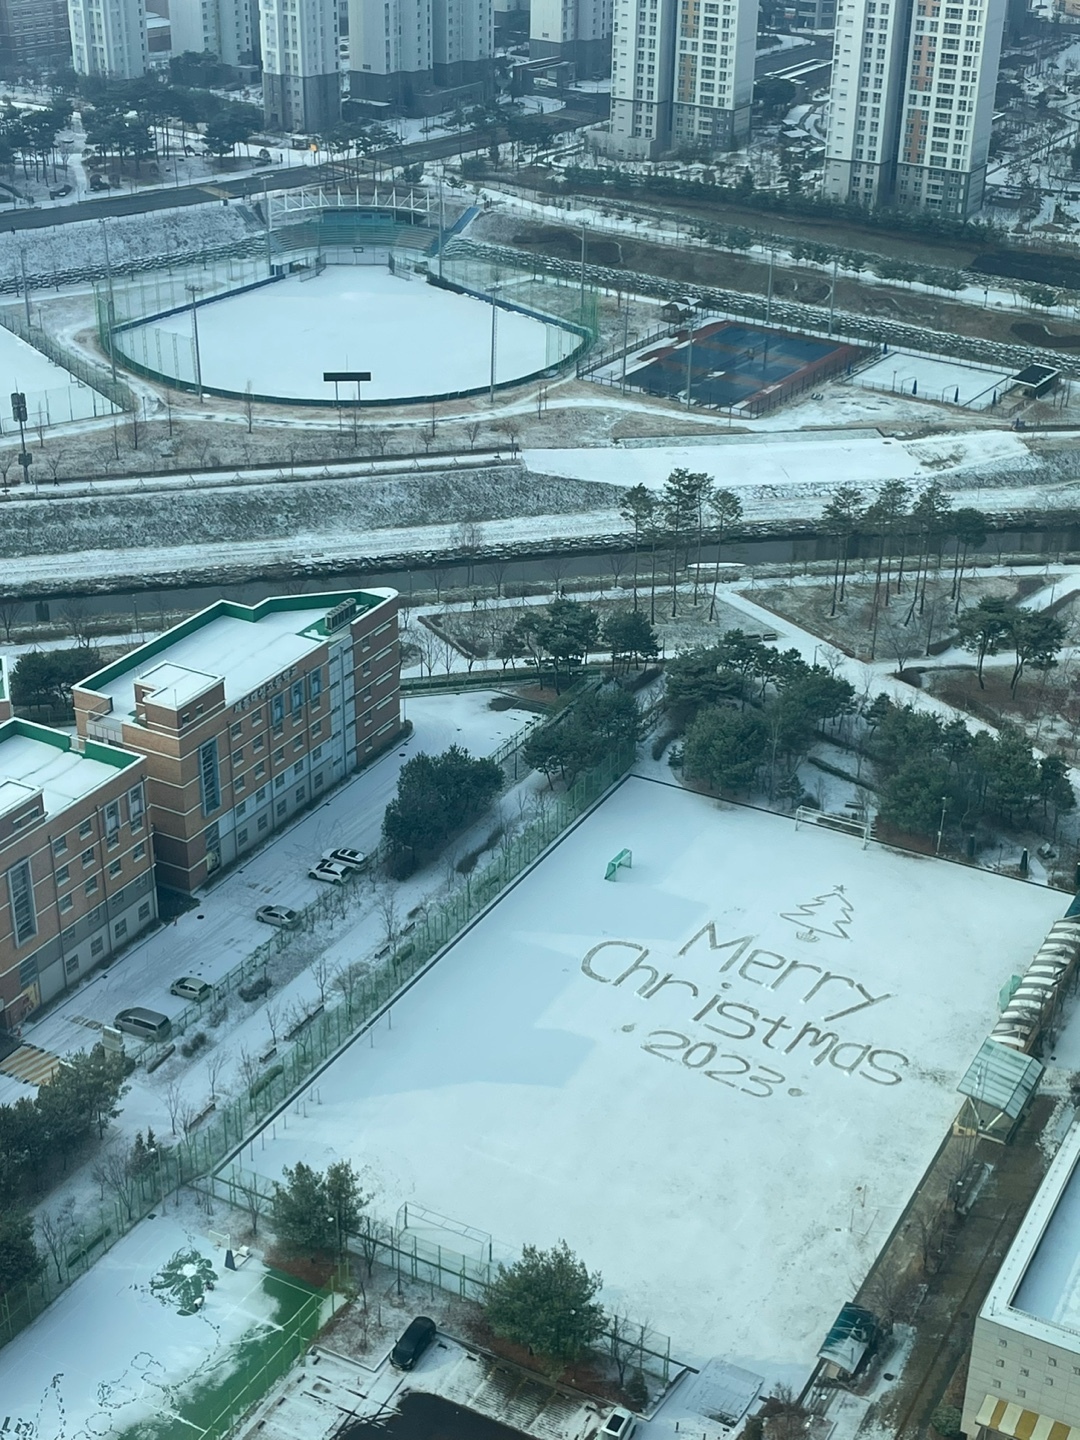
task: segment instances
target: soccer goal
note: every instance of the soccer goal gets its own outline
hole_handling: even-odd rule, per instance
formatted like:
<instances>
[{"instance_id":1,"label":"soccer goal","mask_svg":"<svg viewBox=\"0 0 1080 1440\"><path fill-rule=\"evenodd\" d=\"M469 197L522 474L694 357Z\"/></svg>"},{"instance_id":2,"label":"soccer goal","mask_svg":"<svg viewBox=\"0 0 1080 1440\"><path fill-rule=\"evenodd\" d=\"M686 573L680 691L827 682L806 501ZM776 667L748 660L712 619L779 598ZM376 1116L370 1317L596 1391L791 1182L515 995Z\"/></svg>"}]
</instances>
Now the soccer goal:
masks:
<instances>
[{"instance_id":1,"label":"soccer goal","mask_svg":"<svg viewBox=\"0 0 1080 1440\"><path fill-rule=\"evenodd\" d=\"M212 1230L208 1230L207 1235L212 1244L217 1248L227 1251L231 1249L231 1239L228 1233Z\"/></svg>"},{"instance_id":2,"label":"soccer goal","mask_svg":"<svg viewBox=\"0 0 1080 1440\"><path fill-rule=\"evenodd\" d=\"M796 830L802 824L812 824L853 836L862 840L862 848L866 849L873 836L873 815L869 810L846 813L836 813L820 811L810 807L797 807L794 818Z\"/></svg>"},{"instance_id":3,"label":"soccer goal","mask_svg":"<svg viewBox=\"0 0 1080 1440\"><path fill-rule=\"evenodd\" d=\"M630 849L623 849L608 862L604 879L610 881L615 881L619 869L623 867L632 868L632 853Z\"/></svg>"}]
</instances>

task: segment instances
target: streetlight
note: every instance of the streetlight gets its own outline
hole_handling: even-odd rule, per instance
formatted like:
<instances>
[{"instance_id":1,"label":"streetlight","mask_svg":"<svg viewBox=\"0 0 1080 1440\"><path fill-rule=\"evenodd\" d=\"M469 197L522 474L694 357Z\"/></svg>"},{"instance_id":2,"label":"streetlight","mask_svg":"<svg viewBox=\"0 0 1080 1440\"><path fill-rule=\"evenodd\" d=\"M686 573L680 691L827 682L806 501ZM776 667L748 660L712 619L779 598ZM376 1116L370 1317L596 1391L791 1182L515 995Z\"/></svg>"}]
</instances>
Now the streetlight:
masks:
<instances>
[{"instance_id":1,"label":"streetlight","mask_svg":"<svg viewBox=\"0 0 1080 1440\"><path fill-rule=\"evenodd\" d=\"M942 808L937 835L935 851L935 855L939 855L941 850L946 811L947 807L947 796L942 796Z\"/></svg>"},{"instance_id":2,"label":"streetlight","mask_svg":"<svg viewBox=\"0 0 1080 1440\"><path fill-rule=\"evenodd\" d=\"M198 397L200 404L204 401L199 334L198 328L196 296L201 293L201 287L189 283L185 288L191 295L191 308L193 331L195 368Z\"/></svg>"},{"instance_id":3,"label":"streetlight","mask_svg":"<svg viewBox=\"0 0 1080 1440\"><path fill-rule=\"evenodd\" d=\"M360 385L371 380L371 372L365 371L332 371L323 373L323 379L325 383L335 383L335 405L339 404L337 387L340 382L355 382L357 390L353 429L354 444L356 443L358 432L358 422L361 403Z\"/></svg>"},{"instance_id":4,"label":"streetlight","mask_svg":"<svg viewBox=\"0 0 1080 1440\"><path fill-rule=\"evenodd\" d=\"M496 380L497 340L497 320L498 308L496 296L499 287L498 283L492 285L489 292L492 309L492 318L490 349L490 370L489 403L494 405Z\"/></svg>"}]
</instances>

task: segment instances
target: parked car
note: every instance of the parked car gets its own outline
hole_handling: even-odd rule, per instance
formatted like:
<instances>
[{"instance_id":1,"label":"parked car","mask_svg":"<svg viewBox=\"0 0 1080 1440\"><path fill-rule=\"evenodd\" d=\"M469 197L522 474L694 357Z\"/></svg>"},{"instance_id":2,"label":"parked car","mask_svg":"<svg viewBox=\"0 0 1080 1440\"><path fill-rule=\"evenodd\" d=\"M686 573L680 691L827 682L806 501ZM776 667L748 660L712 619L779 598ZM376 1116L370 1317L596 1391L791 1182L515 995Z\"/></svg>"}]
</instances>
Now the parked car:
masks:
<instances>
[{"instance_id":1,"label":"parked car","mask_svg":"<svg viewBox=\"0 0 1080 1440\"><path fill-rule=\"evenodd\" d=\"M89 188L94 191L100 191L108 188L108 183L102 175L95 173L90 176Z\"/></svg>"},{"instance_id":2,"label":"parked car","mask_svg":"<svg viewBox=\"0 0 1080 1440\"><path fill-rule=\"evenodd\" d=\"M354 849L343 847L322 852L321 861L343 865L351 869L361 870L367 867L368 859L366 854Z\"/></svg>"},{"instance_id":3,"label":"parked car","mask_svg":"<svg viewBox=\"0 0 1080 1440\"><path fill-rule=\"evenodd\" d=\"M338 862L321 859L307 871L310 877L327 883L338 884L344 883L354 871L348 866Z\"/></svg>"},{"instance_id":4,"label":"parked car","mask_svg":"<svg viewBox=\"0 0 1080 1440\"><path fill-rule=\"evenodd\" d=\"M199 1004L213 995L213 986L208 982L196 977L185 976L174 981L170 987L170 994Z\"/></svg>"},{"instance_id":5,"label":"parked car","mask_svg":"<svg viewBox=\"0 0 1080 1440\"><path fill-rule=\"evenodd\" d=\"M270 151L264 147L258 151L258 159L263 162L270 162L271 158Z\"/></svg>"},{"instance_id":6,"label":"parked car","mask_svg":"<svg viewBox=\"0 0 1080 1440\"><path fill-rule=\"evenodd\" d=\"M636 1428L635 1420L631 1413L623 1409L619 1408L612 1411L598 1433L598 1440L629 1440Z\"/></svg>"},{"instance_id":7,"label":"parked car","mask_svg":"<svg viewBox=\"0 0 1080 1440\"><path fill-rule=\"evenodd\" d=\"M121 1011L116 1015L114 1023L117 1029L142 1039L156 1041L166 1039L171 1031L171 1021L167 1015L142 1007L131 1007Z\"/></svg>"},{"instance_id":8,"label":"parked car","mask_svg":"<svg viewBox=\"0 0 1080 1440\"><path fill-rule=\"evenodd\" d=\"M297 911L284 906L270 904L260 907L256 912L255 919L260 922L282 928L291 929L299 925L301 917Z\"/></svg>"},{"instance_id":9,"label":"parked car","mask_svg":"<svg viewBox=\"0 0 1080 1440\"><path fill-rule=\"evenodd\" d=\"M49 198L53 200L63 198L72 193L74 187L70 184L65 184L49 191Z\"/></svg>"},{"instance_id":10,"label":"parked car","mask_svg":"<svg viewBox=\"0 0 1080 1440\"><path fill-rule=\"evenodd\" d=\"M430 1317L422 1316L412 1320L391 1351L390 1362L395 1368L407 1371L413 1369L419 1360L436 1338L437 1328L435 1323Z\"/></svg>"}]
</instances>

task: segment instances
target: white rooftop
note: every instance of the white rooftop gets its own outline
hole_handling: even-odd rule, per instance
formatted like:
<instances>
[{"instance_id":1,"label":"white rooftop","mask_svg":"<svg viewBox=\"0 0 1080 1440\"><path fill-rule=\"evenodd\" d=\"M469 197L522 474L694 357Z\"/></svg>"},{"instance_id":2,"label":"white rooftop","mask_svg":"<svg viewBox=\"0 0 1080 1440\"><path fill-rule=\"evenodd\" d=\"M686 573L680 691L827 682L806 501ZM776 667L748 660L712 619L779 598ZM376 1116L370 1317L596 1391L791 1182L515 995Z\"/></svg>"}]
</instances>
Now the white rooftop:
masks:
<instances>
[{"instance_id":1,"label":"white rooftop","mask_svg":"<svg viewBox=\"0 0 1080 1440\"><path fill-rule=\"evenodd\" d=\"M93 687L96 693L112 698L114 716L133 716L135 708L134 688L136 681L151 683L162 703L184 703L217 678L225 680L225 704L233 704L307 657L323 642L304 633L324 618L330 606L323 604L307 609L272 610L252 622L221 614L188 635L180 637L146 661L147 669L134 665ZM364 593L385 597L393 595L392 591L373 590Z\"/></svg>"},{"instance_id":2,"label":"white rooftop","mask_svg":"<svg viewBox=\"0 0 1080 1440\"><path fill-rule=\"evenodd\" d=\"M1024 1219L985 1302L982 1315L1049 1342L1075 1346L1075 1339L1063 1342L1061 1330L1080 1336L1080 1125L1074 1124L1059 1150Z\"/></svg>"},{"instance_id":3,"label":"white rooftop","mask_svg":"<svg viewBox=\"0 0 1080 1440\"><path fill-rule=\"evenodd\" d=\"M117 775L116 766L92 759L75 750L65 750L43 740L16 734L3 737L0 743L0 814L19 802L19 793L11 786L25 787L22 799L29 799L31 791L42 790L46 815L58 814Z\"/></svg>"}]
</instances>

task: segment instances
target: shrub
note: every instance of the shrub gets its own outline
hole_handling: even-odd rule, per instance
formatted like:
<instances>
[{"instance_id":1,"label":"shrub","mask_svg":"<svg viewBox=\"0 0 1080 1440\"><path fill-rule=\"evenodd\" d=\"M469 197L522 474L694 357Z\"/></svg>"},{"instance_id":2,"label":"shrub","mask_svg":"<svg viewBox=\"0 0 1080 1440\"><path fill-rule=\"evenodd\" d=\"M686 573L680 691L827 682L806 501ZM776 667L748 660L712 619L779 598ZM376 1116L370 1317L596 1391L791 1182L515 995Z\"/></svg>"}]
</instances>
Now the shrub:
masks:
<instances>
[{"instance_id":1,"label":"shrub","mask_svg":"<svg viewBox=\"0 0 1080 1440\"><path fill-rule=\"evenodd\" d=\"M239 987L238 992L240 998L246 1001L253 1001L268 993L271 988L271 982L265 974Z\"/></svg>"},{"instance_id":2,"label":"shrub","mask_svg":"<svg viewBox=\"0 0 1080 1440\"><path fill-rule=\"evenodd\" d=\"M962 1434L961 1423L962 1417L960 1409L953 1405L941 1402L932 1413L931 1420L933 1427L945 1440L954 1440Z\"/></svg>"},{"instance_id":3,"label":"shrub","mask_svg":"<svg viewBox=\"0 0 1080 1440\"><path fill-rule=\"evenodd\" d=\"M208 1037L204 1031L198 1031L180 1046L182 1056L188 1058L194 1056L209 1043Z\"/></svg>"}]
</instances>

